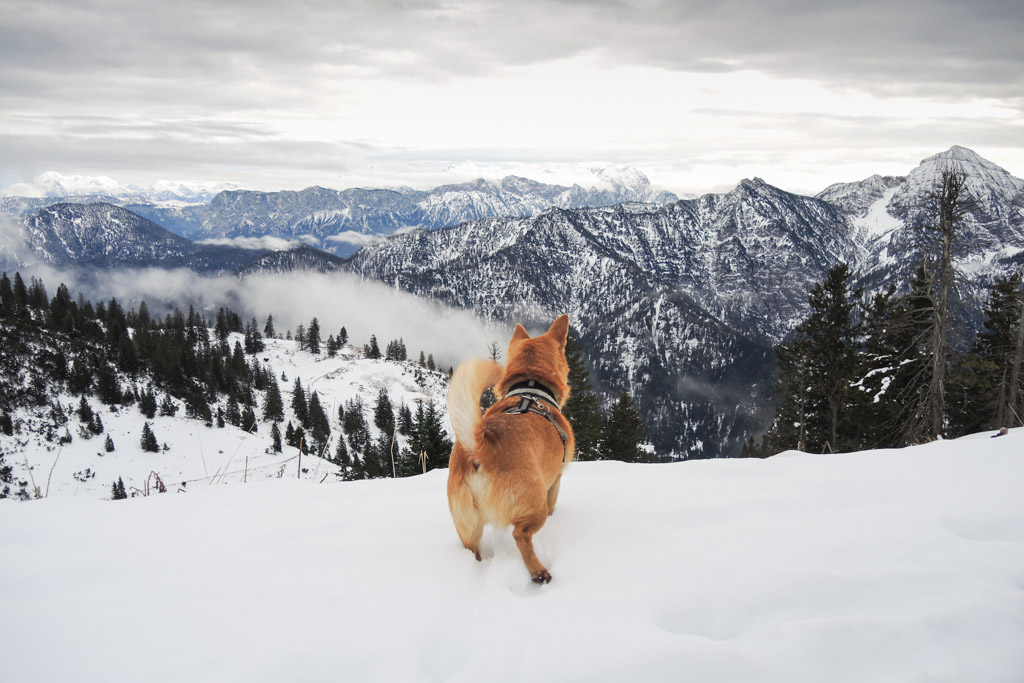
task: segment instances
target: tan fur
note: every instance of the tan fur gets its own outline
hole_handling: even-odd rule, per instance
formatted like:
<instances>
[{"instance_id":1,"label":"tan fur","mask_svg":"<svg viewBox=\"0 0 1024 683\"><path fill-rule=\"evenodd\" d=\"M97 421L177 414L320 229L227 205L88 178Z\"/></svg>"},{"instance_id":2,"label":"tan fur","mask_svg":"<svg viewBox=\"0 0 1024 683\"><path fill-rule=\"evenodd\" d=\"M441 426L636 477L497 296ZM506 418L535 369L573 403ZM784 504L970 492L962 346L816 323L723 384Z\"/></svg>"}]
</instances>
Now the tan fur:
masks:
<instances>
[{"instance_id":1,"label":"tan fur","mask_svg":"<svg viewBox=\"0 0 1024 683\"><path fill-rule=\"evenodd\" d=\"M531 413L514 415L503 412L518 403L518 398L503 398L510 387L520 381L534 379L554 391L560 408L569 397L568 370L564 352L568 328L568 316L563 315L556 320L545 334L531 338L522 326L517 325L506 354L508 361L504 368L493 361L475 359L460 365L453 375L448 397L448 405L456 440L450 459L448 486L449 504L457 532L465 546L480 560L480 541L485 523L513 528L513 535L533 581L540 583L550 581L550 575L535 553L531 539L553 512L557 499L562 471L571 459L574 445L571 427L560 411L551 413L569 436L565 450L557 430L545 417ZM499 399L481 418L479 404L482 392L491 386Z\"/></svg>"}]
</instances>

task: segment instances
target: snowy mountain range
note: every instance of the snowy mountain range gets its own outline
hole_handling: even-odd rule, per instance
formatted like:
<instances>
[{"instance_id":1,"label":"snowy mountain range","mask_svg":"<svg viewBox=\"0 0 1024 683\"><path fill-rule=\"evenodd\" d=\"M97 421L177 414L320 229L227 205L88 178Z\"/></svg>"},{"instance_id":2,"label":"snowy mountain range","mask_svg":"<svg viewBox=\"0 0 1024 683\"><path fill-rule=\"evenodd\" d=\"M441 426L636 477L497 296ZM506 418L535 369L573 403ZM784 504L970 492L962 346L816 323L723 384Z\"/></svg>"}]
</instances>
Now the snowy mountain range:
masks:
<instances>
[{"instance_id":1,"label":"snowy mountain range","mask_svg":"<svg viewBox=\"0 0 1024 683\"><path fill-rule=\"evenodd\" d=\"M151 221L121 207L105 203L59 203L47 206L25 218L22 224L24 241L19 244L12 240L0 245L0 261L5 269L14 270L40 264L58 267L76 267L85 269L132 267L188 268L200 273L214 273L235 272L265 256L276 253L274 247L261 245L209 244L197 243L173 233ZM285 248L297 246L284 242ZM297 263L296 257L292 256L290 261Z\"/></svg>"},{"instance_id":2,"label":"snowy mountain range","mask_svg":"<svg viewBox=\"0 0 1024 683\"><path fill-rule=\"evenodd\" d=\"M314 241L319 248L345 257L376 238L415 228L435 229L485 217L535 215L553 206L563 207L608 206L628 201L663 203L676 200L675 195L655 188L641 171L627 167L612 169L590 169L590 186L548 184L512 175L496 180L477 179L466 183L443 185L429 190L352 188L343 191L313 186L300 191L258 192L220 186L161 182L146 190L133 186L124 186L107 177L64 176L54 173L41 175L31 184L19 184L6 189L0 197L0 214L21 217L57 201L104 202L122 206L180 235L196 240L272 237Z\"/></svg>"},{"instance_id":3,"label":"snowy mountain range","mask_svg":"<svg viewBox=\"0 0 1024 683\"><path fill-rule=\"evenodd\" d=\"M926 159L905 178L872 177L860 182L830 187L815 198L789 194L758 179L742 181L732 192L662 205L626 204L611 208L553 209L533 218L489 219L433 232L420 231L368 246L354 257L348 267L403 289L471 309L483 317L540 322L567 311L581 335L600 386L610 395L622 388L631 389L649 420L649 436L658 448L695 457L731 454L759 420L756 410L773 370L772 348L808 313L807 292L836 262L847 261L870 290L902 282L919 261L913 227L919 202L945 167L964 172L977 204L963 223L978 244L975 253L961 265L978 291L998 275L1018 266L1024 253L1024 183L967 149L958 147Z\"/></svg>"},{"instance_id":4,"label":"snowy mountain range","mask_svg":"<svg viewBox=\"0 0 1024 683\"><path fill-rule=\"evenodd\" d=\"M873 176L862 181L830 186L813 198L789 193L756 178L743 181L731 192L683 200L569 208L578 202L611 202L624 193L655 192L641 175L614 191L550 185L515 177L440 187L430 191L309 189L298 192L221 192L207 205L150 210L149 216L185 218L192 236L227 252L196 258L183 254L189 247L165 235L152 251L127 247L108 208L83 218L73 208L61 208L68 236L58 237L37 226L27 231L36 252L86 239L84 226L91 221L94 239L109 246L92 248L91 254L121 243L128 254L144 256L146 264L190 265L198 270L242 272L347 269L413 293L468 309L488 320L546 324L558 313L568 312L584 343L598 388L607 401L624 388L632 391L648 421L650 438L660 450L696 458L733 454L762 418L756 413L774 371L771 350L807 313L807 291L838 261L848 262L869 292L904 281L920 260L913 228L922 200L945 168L962 171L976 203L963 222L977 248L961 265L977 295L996 276L1024 264L1024 182L966 148L955 147L926 159L905 177ZM308 247L308 242L363 247L348 263ZM228 244L267 245L284 237L286 246L241 253ZM42 211L26 220L25 226L57 225ZM288 251L297 236L307 241L302 252ZM148 226L138 237L143 241L157 234ZM398 233L383 241L378 234Z\"/></svg>"}]
</instances>

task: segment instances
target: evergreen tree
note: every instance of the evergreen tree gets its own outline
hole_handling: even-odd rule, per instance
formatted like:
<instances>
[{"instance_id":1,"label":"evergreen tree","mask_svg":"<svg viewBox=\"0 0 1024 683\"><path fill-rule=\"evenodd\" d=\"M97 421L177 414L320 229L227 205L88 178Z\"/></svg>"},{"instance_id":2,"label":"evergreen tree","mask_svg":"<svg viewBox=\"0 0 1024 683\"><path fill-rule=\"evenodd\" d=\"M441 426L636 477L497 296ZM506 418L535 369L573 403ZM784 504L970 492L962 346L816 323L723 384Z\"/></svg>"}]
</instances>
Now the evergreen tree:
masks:
<instances>
[{"instance_id":1,"label":"evergreen tree","mask_svg":"<svg viewBox=\"0 0 1024 683\"><path fill-rule=\"evenodd\" d=\"M121 477L119 477L118 481L113 483L112 488L112 500L122 500L128 498L124 483Z\"/></svg>"},{"instance_id":2,"label":"evergreen tree","mask_svg":"<svg viewBox=\"0 0 1024 683\"><path fill-rule=\"evenodd\" d=\"M317 394L314 390L310 395L309 403L307 412L309 422L308 427L310 430L312 439L315 443L317 453L323 451L329 439L330 431L330 423Z\"/></svg>"},{"instance_id":3,"label":"evergreen tree","mask_svg":"<svg viewBox=\"0 0 1024 683\"><path fill-rule=\"evenodd\" d=\"M407 437L411 435L413 427L413 417L409 406L403 402L398 411L397 426L398 433Z\"/></svg>"},{"instance_id":4,"label":"evergreen tree","mask_svg":"<svg viewBox=\"0 0 1024 683\"><path fill-rule=\"evenodd\" d=\"M354 453L362 453L365 444L369 441L368 427L365 420L363 403L361 397L357 395L354 399L345 402L345 413L342 428L348 438L348 445Z\"/></svg>"},{"instance_id":5,"label":"evergreen tree","mask_svg":"<svg viewBox=\"0 0 1024 683\"><path fill-rule=\"evenodd\" d=\"M229 395L227 400L225 412L225 420L233 426L238 427L241 425L241 410L233 391Z\"/></svg>"},{"instance_id":6,"label":"evergreen tree","mask_svg":"<svg viewBox=\"0 0 1024 683\"><path fill-rule=\"evenodd\" d=\"M96 413L87 425L87 429L91 434L96 435L103 433L104 429L103 423L100 415Z\"/></svg>"},{"instance_id":7,"label":"evergreen tree","mask_svg":"<svg viewBox=\"0 0 1024 683\"><path fill-rule=\"evenodd\" d=\"M337 465L342 468L342 473L343 477L347 477L350 469L352 466L352 462L343 436L339 436L338 442L335 450L333 462Z\"/></svg>"},{"instance_id":8,"label":"evergreen tree","mask_svg":"<svg viewBox=\"0 0 1024 683\"><path fill-rule=\"evenodd\" d=\"M1020 370L1022 338L1021 321L1024 317L1024 291L1022 287L1023 271L1019 271L1011 276L998 279L991 288L989 299L984 308L984 320L973 345L960 364L951 371L949 382L950 424L951 435L955 436L991 428L1022 425L1022 413L1018 405L1021 392Z\"/></svg>"},{"instance_id":9,"label":"evergreen tree","mask_svg":"<svg viewBox=\"0 0 1024 683\"><path fill-rule=\"evenodd\" d=\"M256 433L258 424L256 416L252 406L246 405L241 415L240 428L249 433Z\"/></svg>"},{"instance_id":10,"label":"evergreen tree","mask_svg":"<svg viewBox=\"0 0 1024 683\"><path fill-rule=\"evenodd\" d=\"M10 281L5 270L0 278L0 317L13 317L16 311L14 292Z\"/></svg>"},{"instance_id":11,"label":"evergreen tree","mask_svg":"<svg viewBox=\"0 0 1024 683\"><path fill-rule=\"evenodd\" d=\"M364 353L367 358L372 359L381 359L381 352L375 335L371 335L370 341L364 348Z\"/></svg>"},{"instance_id":12,"label":"evergreen tree","mask_svg":"<svg viewBox=\"0 0 1024 683\"><path fill-rule=\"evenodd\" d=\"M88 424L94 421L94 413L84 396L82 396L76 412L81 423Z\"/></svg>"},{"instance_id":13,"label":"evergreen tree","mask_svg":"<svg viewBox=\"0 0 1024 683\"><path fill-rule=\"evenodd\" d=\"M146 386L142 391L138 398L138 411L147 418L154 419L157 415L157 396L153 392L153 386Z\"/></svg>"},{"instance_id":14,"label":"evergreen tree","mask_svg":"<svg viewBox=\"0 0 1024 683\"><path fill-rule=\"evenodd\" d=\"M315 316L310 322L309 327L305 335L306 342L306 347L309 352L317 355L321 353L321 334L318 320Z\"/></svg>"},{"instance_id":15,"label":"evergreen tree","mask_svg":"<svg viewBox=\"0 0 1024 683\"><path fill-rule=\"evenodd\" d=\"M296 377L293 387L291 407L297 419L302 425L307 426L309 421L308 412L308 402L299 377Z\"/></svg>"},{"instance_id":16,"label":"evergreen tree","mask_svg":"<svg viewBox=\"0 0 1024 683\"><path fill-rule=\"evenodd\" d=\"M120 403L122 399L122 394L119 380L115 370L106 363L101 363L97 373L97 395L101 402L107 405L115 405Z\"/></svg>"},{"instance_id":17,"label":"evergreen tree","mask_svg":"<svg viewBox=\"0 0 1024 683\"><path fill-rule=\"evenodd\" d=\"M343 346L348 343L348 334L346 329L343 325L339 332L338 339L339 349Z\"/></svg>"},{"instance_id":18,"label":"evergreen tree","mask_svg":"<svg viewBox=\"0 0 1024 683\"><path fill-rule=\"evenodd\" d=\"M164 395L164 397L160 404L159 413L162 416L172 416L176 415L178 408L175 402L171 399L170 395Z\"/></svg>"},{"instance_id":19,"label":"evergreen tree","mask_svg":"<svg viewBox=\"0 0 1024 683\"><path fill-rule=\"evenodd\" d=\"M114 443L110 435L108 434L105 441L104 446L106 452L113 452L115 449Z\"/></svg>"},{"instance_id":20,"label":"evergreen tree","mask_svg":"<svg viewBox=\"0 0 1024 683\"><path fill-rule=\"evenodd\" d=\"M420 399L417 403L417 408L413 422L413 427L409 442L409 449L416 457L425 452L427 461L427 470L446 467L453 445L444 430L442 416L435 403L431 400L425 405Z\"/></svg>"},{"instance_id":21,"label":"evergreen tree","mask_svg":"<svg viewBox=\"0 0 1024 683\"><path fill-rule=\"evenodd\" d=\"M299 349L306 349L306 335L304 326L300 323L297 327L294 339Z\"/></svg>"},{"instance_id":22,"label":"evergreen tree","mask_svg":"<svg viewBox=\"0 0 1024 683\"><path fill-rule=\"evenodd\" d=\"M263 333L264 337L269 339L275 337L275 330L272 315L268 315L264 328Z\"/></svg>"},{"instance_id":23,"label":"evergreen tree","mask_svg":"<svg viewBox=\"0 0 1024 683\"><path fill-rule=\"evenodd\" d=\"M264 421L281 421L284 417L284 408L279 386L272 374L267 378L267 384L263 409L263 417Z\"/></svg>"},{"instance_id":24,"label":"evergreen tree","mask_svg":"<svg viewBox=\"0 0 1024 683\"><path fill-rule=\"evenodd\" d=\"M396 426L393 408L390 398L386 389L382 387L379 391L374 413L374 423L378 429L390 436L395 430Z\"/></svg>"},{"instance_id":25,"label":"evergreen tree","mask_svg":"<svg viewBox=\"0 0 1024 683\"><path fill-rule=\"evenodd\" d=\"M273 452L282 452L282 436L277 422L276 421L272 423L271 432Z\"/></svg>"},{"instance_id":26,"label":"evergreen tree","mask_svg":"<svg viewBox=\"0 0 1024 683\"><path fill-rule=\"evenodd\" d=\"M648 459L646 454L640 447L643 442L644 424L628 392L622 392L613 407L609 416L603 436L601 446L602 455L607 459L628 462L644 462Z\"/></svg>"},{"instance_id":27,"label":"evergreen tree","mask_svg":"<svg viewBox=\"0 0 1024 683\"><path fill-rule=\"evenodd\" d=\"M254 316L245 327L245 342L244 351L248 354L256 354L261 352L266 348L262 337L259 331L258 324Z\"/></svg>"},{"instance_id":28,"label":"evergreen tree","mask_svg":"<svg viewBox=\"0 0 1024 683\"><path fill-rule=\"evenodd\" d=\"M576 335L570 331L566 344L565 353L569 369L568 381L571 392L562 412L572 426L575 443L575 458L582 461L601 459L600 446L603 427L603 420L597 395L591 389L588 370L583 355L583 347Z\"/></svg>"},{"instance_id":29,"label":"evergreen tree","mask_svg":"<svg viewBox=\"0 0 1024 683\"><path fill-rule=\"evenodd\" d=\"M337 356L338 348L338 344L332 333L328 338L325 344L327 354L329 358L333 358Z\"/></svg>"},{"instance_id":30,"label":"evergreen tree","mask_svg":"<svg viewBox=\"0 0 1024 683\"><path fill-rule=\"evenodd\" d=\"M156 438L147 420L144 424L142 435L140 440L140 444L143 450L149 452L159 452L159 446Z\"/></svg>"},{"instance_id":31,"label":"evergreen tree","mask_svg":"<svg viewBox=\"0 0 1024 683\"><path fill-rule=\"evenodd\" d=\"M852 274L844 262L832 268L821 283L815 285L809 294L810 314L797 328L795 338L788 343L777 346L775 350L779 366L778 405L776 416L764 440L765 447L774 450L793 448L815 452L848 450L857 444L857 430L851 420L853 399L851 388L858 374L858 350L861 334L860 327L853 314L859 292L850 293L849 284Z\"/></svg>"}]
</instances>

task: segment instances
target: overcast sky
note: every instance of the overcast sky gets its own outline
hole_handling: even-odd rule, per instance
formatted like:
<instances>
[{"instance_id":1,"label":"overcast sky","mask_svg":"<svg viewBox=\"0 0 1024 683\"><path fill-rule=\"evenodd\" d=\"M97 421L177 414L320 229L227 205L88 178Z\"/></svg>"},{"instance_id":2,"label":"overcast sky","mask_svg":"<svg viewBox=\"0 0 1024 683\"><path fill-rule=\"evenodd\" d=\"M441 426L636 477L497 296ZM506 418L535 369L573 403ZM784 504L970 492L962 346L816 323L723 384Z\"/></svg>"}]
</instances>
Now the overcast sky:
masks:
<instances>
[{"instance_id":1,"label":"overcast sky","mask_svg":"<svg viewBox=\"0 0 1024 683\"><path fill-rule=\"evenodd\" d=\"M957 144L969 147L1018 176L1024 176L1024 5L1020 0L887 1L757 0L528 0L506 1L332 0L276 2L257 0L0 0L0 189L47 171L96 175L145 186L157 180L232 181L257 189L394 184L430 185L460 174L443 170L469 161L489 170L525 173L570 165L627 164L641 168L654 182L679 194L723 190L752 175L792 191L815 192L832 182L858 180L873 173L905 174L923 158Z\"/></svg>"}]
</instances>

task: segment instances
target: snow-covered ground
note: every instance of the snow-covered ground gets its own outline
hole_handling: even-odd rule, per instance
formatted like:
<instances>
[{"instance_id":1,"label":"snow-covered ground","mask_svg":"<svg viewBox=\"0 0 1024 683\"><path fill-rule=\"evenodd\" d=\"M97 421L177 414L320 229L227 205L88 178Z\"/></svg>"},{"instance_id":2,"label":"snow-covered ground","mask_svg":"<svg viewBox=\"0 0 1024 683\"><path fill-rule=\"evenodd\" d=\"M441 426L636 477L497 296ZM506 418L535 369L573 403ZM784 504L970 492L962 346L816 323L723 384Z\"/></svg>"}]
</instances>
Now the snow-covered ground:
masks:
<instances>
[{"instance_id":1,"label":"snow-covered ground","mask_svg":"<svg viewBox=\"0 0 1024 683\"><path fill-rule=\"evenodd\" d=\"M559 507L535 541L554 578L548 586L532 585L508 532L488 531L480 564L459 545L447 511L444 470L408 479L346 482L288 478L191 487L189 491L118 501L57 495L27 504L0 500L0 581L5 615L0 628L0 660L5 681L634 681L874 683L886 681L1020 683L1024 674L1024 429L1000 438L979 435L907 449L824 456L787 453L765 460L694 461L668 465L576 462L565 475Z\"/></svg>"}]
</instances>

